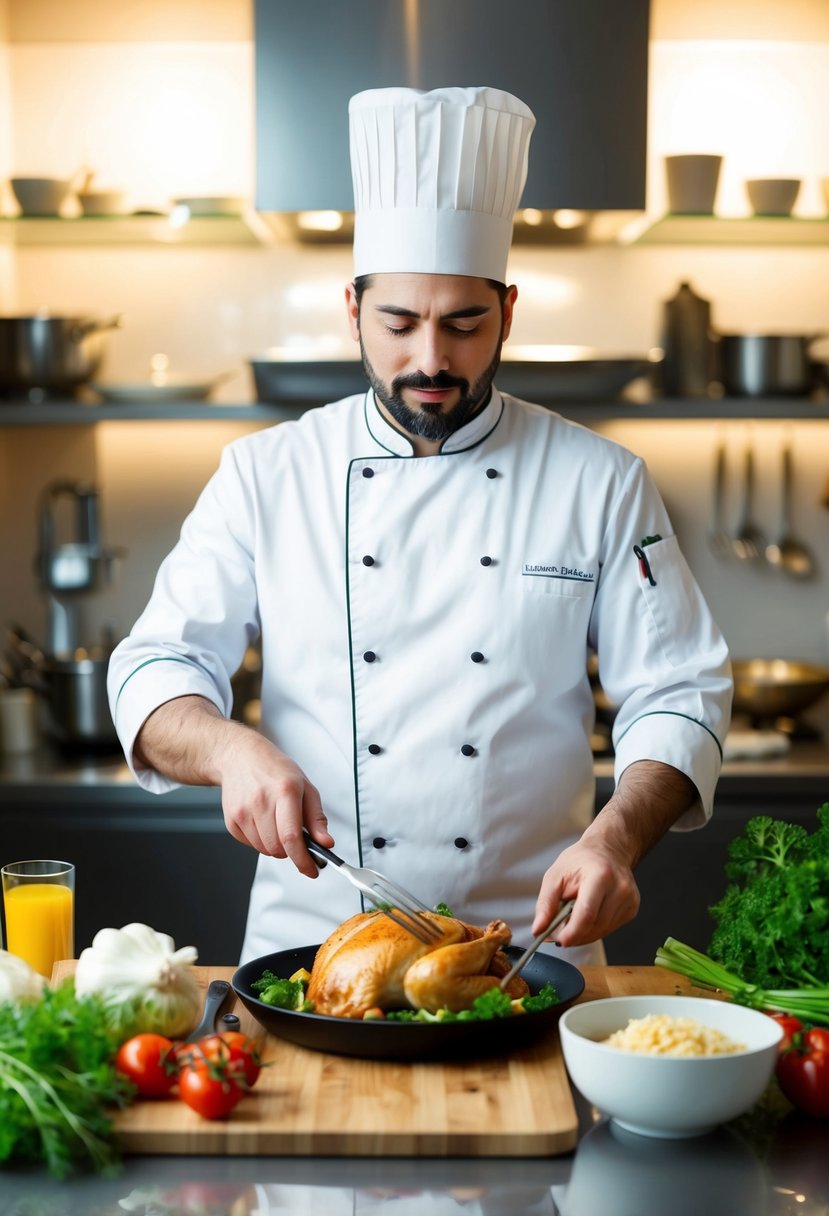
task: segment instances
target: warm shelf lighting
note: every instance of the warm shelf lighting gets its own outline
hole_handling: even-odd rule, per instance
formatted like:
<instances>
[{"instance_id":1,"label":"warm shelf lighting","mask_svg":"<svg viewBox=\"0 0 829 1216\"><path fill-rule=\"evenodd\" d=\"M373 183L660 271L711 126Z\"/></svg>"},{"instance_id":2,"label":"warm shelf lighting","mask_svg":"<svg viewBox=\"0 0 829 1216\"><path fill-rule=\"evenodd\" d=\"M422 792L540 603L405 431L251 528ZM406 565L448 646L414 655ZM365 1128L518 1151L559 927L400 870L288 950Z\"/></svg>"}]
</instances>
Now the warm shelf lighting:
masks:
<instances>
[{"instance_id":1,"label":"warm shelf lighting","mask_svg":"<svg viewBox=\"0 0 829 1216\"><path fill-rule=\"evenodd\" d=\"M308 211L297 213L297 224L300 229L313 232L336 232L343 228L344 220L343 215L340 211L325 210L321 211Z\"/></svg>"}]
</instances>

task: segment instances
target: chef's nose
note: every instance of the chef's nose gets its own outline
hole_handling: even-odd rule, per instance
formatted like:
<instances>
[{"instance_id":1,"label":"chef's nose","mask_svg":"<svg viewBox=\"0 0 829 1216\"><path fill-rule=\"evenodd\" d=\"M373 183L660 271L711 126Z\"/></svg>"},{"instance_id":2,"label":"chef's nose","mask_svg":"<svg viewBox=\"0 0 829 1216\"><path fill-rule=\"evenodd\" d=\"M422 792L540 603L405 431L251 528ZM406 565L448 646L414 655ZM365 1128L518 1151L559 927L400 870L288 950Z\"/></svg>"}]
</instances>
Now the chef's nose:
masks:
<instances>
[{"instance_id":1,"label":"chef's nose","mask_svg":"<svg viewBox=\"0 0 829 1216\"><path fill-rule=\"evenodd\" d=\"M449 360L445 336L440 326L431 327L425 324L420 331L420 346L417 353L418 369L422 374L432 377L442 370L448 370Z\"/></svg>"}]
</instances>

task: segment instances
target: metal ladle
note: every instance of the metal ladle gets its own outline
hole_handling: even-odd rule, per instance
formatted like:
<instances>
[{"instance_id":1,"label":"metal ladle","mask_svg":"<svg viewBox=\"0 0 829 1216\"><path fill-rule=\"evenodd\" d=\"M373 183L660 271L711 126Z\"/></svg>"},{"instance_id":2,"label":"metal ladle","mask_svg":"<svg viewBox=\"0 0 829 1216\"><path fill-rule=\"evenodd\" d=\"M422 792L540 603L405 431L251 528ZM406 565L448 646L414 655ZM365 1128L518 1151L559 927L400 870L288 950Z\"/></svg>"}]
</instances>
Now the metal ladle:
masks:
<instances>
[{"instance_id":1,"label":"metal ladle","mask_svg":"<svg viewBox=\"0 0 829 1216\"><path fill-rule=\"evenodd\" d=\"M745 450L744 463L743 490L740 515L733 540L733 550L736 557L741 560L756 560L764 555L767 545L767 539L758 526L751 521L751 514L753 497L754 471L753 451L750 445Z\"/></svg>"},{"instance_id":2,"label":"metal ladle","mask_svg":"<svg viewBox=\"0 0 829 1216\"><path fill-rule=\"evenodd\" d=\"M790 447L786 444L782 453L781 512L778 539L767 546L765 552L767 560L790 576L801 579L812 577L816 570L816 562L813 553L805 544L795 538L791 531L792 459Z\"/></svg>"},{"instance_id":3,"label":"metal ladle","mask_svg":"<svg viewBox=\"0 0 829 1216\"><path fill-rule=\"evenodd\" d=\"M723 523L723 510L725 491L726 461L726 453L724 445L720 444L717 449L715 456L712 516L708 537L710 550L718 557L729 558L733 555L732 539Z\"/></svg>"}]
</instances>

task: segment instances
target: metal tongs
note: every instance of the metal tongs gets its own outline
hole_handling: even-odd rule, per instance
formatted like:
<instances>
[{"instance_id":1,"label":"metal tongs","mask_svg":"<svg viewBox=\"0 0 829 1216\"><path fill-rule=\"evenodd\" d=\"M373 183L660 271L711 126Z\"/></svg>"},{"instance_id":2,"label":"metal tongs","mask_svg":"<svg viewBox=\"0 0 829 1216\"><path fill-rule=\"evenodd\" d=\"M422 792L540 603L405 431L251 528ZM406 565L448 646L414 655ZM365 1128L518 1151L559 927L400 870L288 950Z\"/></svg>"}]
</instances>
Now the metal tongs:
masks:
<instances>
[{"instance_id":1,"label":"metal tongs","mask_svg":"<svg viewBox=\"0 0 829 1216\"><path fill-rule=\"evenodd\" d=\"M403 888L372 869L351 866L333 852L315 842L304 827L303 834L306 847L321 869L328 861L381 912L422 942L431 946L444 939L440 929L425 914L433 911L423 902Z\"/></svg>"},{"instance_id":2,"label":"metal tongs","mask_svg":"<svg viewBox=\"0 0 829 1216\"><path fill-rule=\"evenodd\" d=\"M518 959L510 970L501 980L499 986L501 990L505 991L509 983L523 968L553 931L569 918L576 900L570 899L561 905L557 913L549 925L535 937L532 943Z\"/></svg>"}]
</instances>

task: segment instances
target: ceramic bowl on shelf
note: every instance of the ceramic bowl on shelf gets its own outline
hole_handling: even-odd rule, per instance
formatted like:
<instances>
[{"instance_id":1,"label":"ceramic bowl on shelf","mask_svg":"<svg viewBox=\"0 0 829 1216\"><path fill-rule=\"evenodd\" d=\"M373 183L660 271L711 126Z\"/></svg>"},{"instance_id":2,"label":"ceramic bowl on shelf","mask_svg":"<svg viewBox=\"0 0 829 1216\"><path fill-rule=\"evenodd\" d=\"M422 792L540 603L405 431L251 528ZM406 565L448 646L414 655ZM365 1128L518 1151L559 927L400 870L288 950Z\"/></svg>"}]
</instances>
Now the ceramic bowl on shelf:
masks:
<instances>
[{"instance_id":1,"label":"ceramic bowl on shelf","mask_svg":"<svg viewBox=\"0 0 829 1216\"><path fill-rule=\"evenodd\" d=\"M572 1082L588 1101L626 1130L663 1139L678 1139L703 1135L750 1109L760 1098L772 1076L782 1032L778 1023L763 1013L725 1001L686 996L653 996L605 998L573 1006L562 1014L559 1025L563 1056ZM742 1049L722 1054L677 1056L620 1050L601 1041L630 1023L652 1014L692 1019L700 1025L720 1033Z\"/></svg>"},{"instance_id":2,"label":"ceramic bowl on shelf","mask_svg":"<svg viewBox=\"0 0 829 1216\"><path fill-rule=\"evenodd\" d=\"M71 190L71 181L67 180L41 177L12 177L10 181L11 188L23 216L53 217L58 215Z\"/></svg>"},{"instance_id":3,"label":"ceramic bowl on shelf","mask_svg":"<svg viewBox=\"0 0 829 1216\"><path fill-rule=\"evenodd\" d=\"M84 216L108 216L123 215L125 211L125 193L120 190L92 190L80 192L77 197Z\"/></svg>"},{"instance_id":4,"label":"ceramic bowl on shelf","mask_svg":"<svg viewBox=\"0 0 829 1216\"><path fill-rule=\"evenodd\" d=\"M790 216L801 187L801 179L752 179L745 182L747 194L755 216Z\"/></svg>"}]
</instances>

